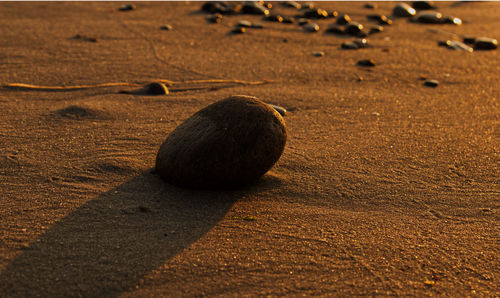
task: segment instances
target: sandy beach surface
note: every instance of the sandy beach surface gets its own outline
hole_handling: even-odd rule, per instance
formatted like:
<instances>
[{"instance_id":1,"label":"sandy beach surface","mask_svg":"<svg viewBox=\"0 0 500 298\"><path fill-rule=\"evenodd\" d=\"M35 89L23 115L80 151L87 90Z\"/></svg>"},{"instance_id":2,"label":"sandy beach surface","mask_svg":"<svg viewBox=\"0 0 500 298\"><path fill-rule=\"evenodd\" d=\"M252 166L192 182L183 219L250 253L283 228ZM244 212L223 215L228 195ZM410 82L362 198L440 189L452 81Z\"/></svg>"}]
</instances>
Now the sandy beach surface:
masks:
<instances>
[{"instance_id":1,"label":"sandy beach surface","mask_svg":"<svg viewBox=\"0 0 500 298\"><path fill-rule=\"evenodd\" d=\"M400 18L380 33L368 36L371 47L358 50L342 50L339 45L354 38L323 34L332 19L314 21L322 28L318 33L304 33L298 25L265 22L255 15L226 15L220 24L208 24L200 10L202 2L138 2L133 11L119 11L120 2L1 2L0 7L0 84L19 83L53 86L65 86L125 82L216 80L272 81L262 85L243 85L205 84L171 87L169 95L151 96L118 93L138 87L125 86L67 91L52 91L0 89L0 297L60 297L259 296L356 296L360 295L435 296L499 296L500 117L500 50L465 52L438 46L440 40L485 36L500 39L500 2L436 3L440 12L463 19L463 26L418 24ZM286 108L287 145L276 165L257 183L241 189L225 191L189 190L168 185L151 172L159 146L174 128L199 109L234 94L250 95ZM364 2L320 2L319 7L349 14L352 19L370 27L365 15L375 13L390 15L395 2L377 2L378 9L363 8ZM228 34L239 20L263 23L264 29L249 29L243 34ZM275 4L277 13L294 16L298 11ZM373 59L377 66L370 68L356 66L360 59ZM440 81L437 88L424 87L421 77ZM313 56L313 51L324 51L324 57ZM173 30L159 29L168 23Z\"/></svg>"}]
</instances>

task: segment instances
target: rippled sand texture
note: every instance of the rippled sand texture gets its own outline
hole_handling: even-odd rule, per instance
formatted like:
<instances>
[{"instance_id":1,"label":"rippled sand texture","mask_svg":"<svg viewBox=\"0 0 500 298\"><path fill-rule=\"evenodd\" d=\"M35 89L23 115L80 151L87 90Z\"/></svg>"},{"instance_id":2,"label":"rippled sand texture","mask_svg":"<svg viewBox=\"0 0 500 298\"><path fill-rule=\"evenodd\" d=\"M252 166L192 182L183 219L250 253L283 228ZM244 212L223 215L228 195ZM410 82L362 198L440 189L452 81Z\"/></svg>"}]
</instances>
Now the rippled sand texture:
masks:
<instances>
[{"instance_id":1,"label":"rippled sand texture","mask_svg":"<svg viewBox=\"0 0 500 298\"><path fill-rule=\"evenodd\" d=\"M143 82L158 79L178 81L216 79L256 81L275 80L268 84L172 91L167 95L153 96L118 93L136 88L127 86L69 91L0 90L0 296L64 296L333 295L495 296L499 294L499 103L499 50L467 52L440 47L437 42L455 37L432 28L463 35L500 38L499 2L437 3L440 12L462 18L463 26L410 23L404 19L367 38L373 47L356 50L341 50L342 43L353 39L322 33L333 20L318 20L319 33L304 33L298 25L262 22L260 16L224 16L221 24L208 24L198 2L136 3L137 10L119 11L120 2L4 3L0 4L0 84L17 83L51 86L100 84L114 82ZM151 172L159 146L176 126L201 108L233 94L250 95L286 108L287 144L281 159L259 183L243 189L223 192L186 190L169 186ZM365 9L362 2L320 3L321 7L349 14L353 20L369 25L365 15L376 12L390 14L395 3L379 3L376 10ZM263 23L264 29L249 29L243 34L228 34L239 20ZM377 66L366 69L355 64L362 59L373 59ZM425 87L421 78L439 80L437 88ZM295 14L291 8L278 8L284 14ZM173 30L160 30L163 25L171 25Z\"/></svg>"}]
</instances>

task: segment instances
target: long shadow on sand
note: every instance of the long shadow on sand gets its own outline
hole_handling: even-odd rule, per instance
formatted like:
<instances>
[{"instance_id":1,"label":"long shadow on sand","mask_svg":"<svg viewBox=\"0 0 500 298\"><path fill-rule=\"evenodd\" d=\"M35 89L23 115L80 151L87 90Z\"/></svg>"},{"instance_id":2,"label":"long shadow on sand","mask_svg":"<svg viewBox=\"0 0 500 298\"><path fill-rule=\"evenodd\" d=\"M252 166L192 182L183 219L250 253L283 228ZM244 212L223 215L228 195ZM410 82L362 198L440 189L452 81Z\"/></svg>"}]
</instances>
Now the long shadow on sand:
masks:
<instances>
[{"instance_id":1,"label":"long shadow on sand","mask_svg":"<svg viewBox=\"0 0 500 298\"><path fill-rule=\"evenodd\" d=\"M156 269L199 239L221 220L238 199L250 193L257 193L276 186L280 183L278 179L271 176L265 176L256 184L239 191L204 191L184 190L167 185L154 174L145 173L86 203L55 224L28 247L0 275L0 296L38 296L56 297L79 296L91 297L100 296L116 296L126 290L136 286L144 276Z\"/></svg>"}]
</instances>

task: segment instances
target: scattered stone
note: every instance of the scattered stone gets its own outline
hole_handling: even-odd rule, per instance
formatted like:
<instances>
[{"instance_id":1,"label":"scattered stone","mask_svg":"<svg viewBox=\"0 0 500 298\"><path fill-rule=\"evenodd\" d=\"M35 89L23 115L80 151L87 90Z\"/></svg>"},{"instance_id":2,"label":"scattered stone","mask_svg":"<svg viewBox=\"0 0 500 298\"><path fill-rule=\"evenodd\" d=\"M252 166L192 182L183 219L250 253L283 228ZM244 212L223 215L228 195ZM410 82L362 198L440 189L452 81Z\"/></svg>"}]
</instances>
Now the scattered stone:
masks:
<instances>
[{"instance_id":1,"label":"scattered stone","mask_svg":"<svg viewBox=\"0 0 500 298\"><path fill-rule=\"evenodd\" d=\"M285 7L299 9L301 9L301 4L295 1L283 1L285 2L281 2L281 5Z\"/></svg>"},{"instance_id":2,"label":"scattered stone","mask_svg":"<svg viewBox=\"0 0 500 298\"><path fill-rule=\"evenodd\" d=\"M367 19L371 20L376 21L381 25L390 25L392 24L392 20L387 17L387 16L379 14L370 14L372 15L367 15Z\"/></svg>"},{"instance_id":3,"label":"scattered stone","mask_svg":"<svg viewBox=\"0 0 500 298\"><path fill-rule=\"evenodd\" d=\"M436 7L432 1L414 1L412 2L412 6L414 9L421 10L428 10L435 9Z\"/></svg>"},{"instance_id":4,"label":"scattered stone","mask_svg":"<svg viewBox=\"0 0 500 298\"><path fill-rule=\"evenodd\" d=\"M303 26L303 30L307 32L318 32L320 28L318 27L320 26L315 23L308 23Z\"/></svg>"},{"instance_id":5,"label":"scattered stone","mask_svg":"<svg viewBox=\"0 0 500 298\"><path fill-rule=\"evenodd\" d=\"M381 26L373 26L371 27L370 28L368 34L373 34L383 32L384 28Z\"/></svg>"},{"instance_id":6,"label":"scattered stone","mask_svg":"<svg viewBox=\"0 0 500 298\"><path fill-rule=\"evenodd\" d=\"M252 23L250 21L244 20L240 20L236 25L236 26L248 28L252 27Z\"/></svg>"},{"instance_id":7,"label":"scattered stone","mask_svg":"<svg viewBox=\"0 0 500 298\"><path fill-rule=\"evenodd\" d=\"M343 27L339 26L335 24L331 24L326 30L325 32L327 33L336 34L340 34L338 35L344 34L344 31Z\"/></svg>"},{"instance_id":8,"label":"scattered stone","mask_svg":"<svg viewBox=\"0 0 500 298\"><path fill-rule=\"evenodd\" d=\"M393 15L399 17L411 17L415 15L416 13L415 9L405 3L398 3L393 9Z\"/></svg>"},{"instance_id":9,"label":"scattered stone","mask_svg":"<svg viewBox=\"0 0 500 298\"><path fill-rule=\"evenodd\" d=\"M359 36L363 29L364 28L363 25L356 22L352 22L345 26L344 33L355 36Z\"/></svg>"},{"instance_id":10,"label":"scattered stone","mask_svg":"<svg viewBox=\"0 0 500 298\"><path fill-rule=\"evenodd\" d=\"M474 44L474 49L479 50L492 50L497 49L498 45L498 41L496 39L485 37L478 37L480 38L476 38Z\"/></svg>"},{"instance_id":11,"label":"scattered stone","mask_svg":"<svg viewBox=\"0 0 500 298\"><path fill-rule=\"evenodd\" d=\"M241 12L244 14L267 15L269 15L269 10L261 4L257 2L245 2L242 7Z\"/></svg>"},{"instance_id":12,"label":"scattered stone","mask_svg":"<svg viewBox=\"0 0 500 298\"><path fill-rule=\"evenodd\" d=\"M286 115L287 110L284 108L283 107L271 104L268 104L274 109L283 117Z\"/></svg>"},{"instance_id":13,"label":"scattered stone","mask_svg":"<svg viewBox=\"0 0 500 298\"><path fill-rule=\"evenodd\" d=\"M431 87L435 88L436 87L440 84L439 83L437 80L427 79L424 82L424 86Z\"/></svg>"},{"instance_id":14,"label":"scattered stone","mask_svg":"<svg viewBox=\"0 0 500 298\"><path fill-rule=\"evenodd\" d=\"M219 23L221 22L223 17L222 14L218 13L214 14L211 14L206 16L206 18L207 22L212 23Z\"/></svg>"},{"instance_id":15,"label":"scattered stone","mask_svg":"<svg viewBox=\"0 0 500 298\"><path fill-rule=\"evenodd\" d=\"M232 3L217 1L210 1L204 3L201 8L202 11L213 14L217 13L225 15L228 14L233 14L241 10L241 6L236 5Z\"/></svg>"},{"instance_id":16,"label":"scattered stone","mask_svg":"<svg viewBox=\"0 0 500 298\"><path fill-rule=\"evenodd\" d=\"M328 18L329 16L328 12L326 10L322 9L307 9L302 13L302 17L304 18L315 19L319 19Z\"/></svg>"},{"instance_id":17,"label":"scattered stone","mask_svg":"<svg viewBox=\"0 0 500 298\"><path fill-rule=\"evenodd\" d=\"M126 4L119 7L120 12L121 11L129 11L137 9L135 8L137 7L133 4Z\"/></svg>"},{"instance_id":18,"label":"scattered stone","mask_svg":"<svg viewBox=\"0 0 500 298\"><path fill-rule=\"evenodd\" d=\"M350 23L351 21L351 19L349 15L346 14L342 14L337 17L336 23L340 25L345 25Z\"/></svg>"},{"instance_id":19,"label":"scattered stone","mask_svg":"<svg viewBox=\"0 0 500 298\"><path fill-rule=\"evenodd\" d=\"M355 50L359 49L359 45L353 42L345 42L341 44L341 48L343 49L350 50Z\"/></svg>"},{"instance_id":20,"label":"scattered stone","mask_svg":"<svg viewBox=\"0 0 500 298\"><path fill-rule=\"evenodd\" d=\"M367 40L365 39L356 39L352 42L357 45L358 45L358 48L364 48L369 47L369 44Z\"/></svg>"},{"instance_id":21,"label":"scattered stone","mask_svg":"<svg viewBox=\"0 0 500 298\"><path fill-rule=\"evenodd\" d=\"M78 34L73 37L74 39L78 39L91 42L97 42L97 38L93 37L90 37L83 35Z\"/></svg>"},{"instance_id":22,"label":"scattered stone","mask_svg":"<svg viewBox=\"0 0 500 298\"><path fill-rule=\"evenodd\" d=\"M371 59L363 59L365 60L361 60L357 62L358 67L359 66L366 67L374 67L375 65L375 61Z\"/></svg>"},{"instance_id":23,"label":"scattered stone","mask_svg":"<svg viewBox=\"0 0 500 298\"><path fill-rule=\"evenodd\" d=\"M427 24L438 24L442 23L443 19L442 17L443 17L441 13L433 11L425 11L427 12L422 12L417 15L415 19L415 22Z\"/></svg>"},{"instance_id":24,"label":"scattered stone","mask_svg":"<svg viewBox=\"0 0 500 298\"><path fill-rule=\"evenodd\" d=\"M162 30L171 31L173 28L171 25L164 25L159 28Z\"/></svg>"},{"instance_id":25,"label":"scattered stone","mask_svg":"<svg viewBox=\"0 0 500 298\"><path fill-rule=\"evenodd\" d=\"M263 20L271 22L277 22L282 23L283 21L283 17L279 15L275 15L271 14L266 16L263 18Z\"/></svg>"},{"instance_id":26,"label":"scattered stone","mask_svg":"<svg viewBox=\"0 0 500 298\"><path fill-rule=\"evenodd\" d=\"M460 50L469 52L473 52L473 48L464 43L458 41L446 40L447 41L442 41L438 42L439 47L440 46L444 46L450 49L456 50Z\"/></svg>"},{"instance_id":27,"label":"scattered stone","mask_svg":"<svg viewBox=\"0 0 500 298\"><path fill-rule=\"evenodd\" d=\"M448 16L444 16L442 19L442 23L445 24L452 24L460 26L463 23L461 19L460 18Z\"/></svg>"},{"instance_id":28,"label":"scattered stone","mask_svg":"<svg viewBox=\"0 0 500 298\"><path fill-rule=\"evenodd\" d=\"M223 188L232 188L250 183L258 179L264 174L278 161L285 147L287 135L285 123L282 117L274 108L254 97L246 96L233 96L203 108L179 125L167 138L158 151L156 162L156 172L167 182L181 187L218 189Z\"/></svg>"},{"instance_id":29,"label":"scattered stone","mask_svg":"<svg viewBox=\"0 0 500 298\"><path fill-rule=\"evenodd\" d=\"M325 55L326 54L322 51L314 51L313 50L312 55L316 57L321 57Z\"/></svg>"},{"instance_id":30,"label":"scattered stone","mask_svg":"<svg viewBox=\"0 0 500 298\"><path fill-rule=\"evenodd\" d=\"M373 3L367 3L362 7L369 9L374 9L378 8L378 5Z\"/></svg>"},{"instance_id":31,"label":"scattered stone","mask_svg":"<svg viewBox=\"0 0 500 298\"><path fill-rule=\"evenodd\" d=\"M158 82L153 82L144 86L143 90L145 94L154 95L164 95L169 94L169 91L166 85L162 83Z\"/></svg>"},{"instance_id":32,"label":"scattered stone","mask_svg":"<svg viewBox=\"0 0 500 298\"><path fill-rule=\"evenodd\" d=\"M230 33L235 34L242 34L246 32L245 28L237 26L238 27L234 27L231 31Z\"/></svg>"},{"instance_id":33,"label":"scattered stone","mask_svg":"<svg viewBox=\"0 0 500 298\"><path fill-rule=\"evenodd\" d=\"M301 26L305 25L306 24L311 23L311 21L309 19L305 18L299 18L298 20L297 18L297 23Z\"/></svg>"}]
</instances>

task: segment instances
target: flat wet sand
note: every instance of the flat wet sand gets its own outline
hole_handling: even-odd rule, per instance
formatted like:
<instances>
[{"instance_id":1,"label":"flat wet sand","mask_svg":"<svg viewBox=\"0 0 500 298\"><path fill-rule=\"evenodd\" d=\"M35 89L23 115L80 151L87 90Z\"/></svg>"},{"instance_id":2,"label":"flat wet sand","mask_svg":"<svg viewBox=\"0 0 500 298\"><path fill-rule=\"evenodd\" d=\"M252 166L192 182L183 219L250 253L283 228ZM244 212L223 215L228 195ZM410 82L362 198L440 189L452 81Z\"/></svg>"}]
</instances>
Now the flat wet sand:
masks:
<instances>
[{"instance_id":1,"label":"flat wet sand","mask_svg":"<svg viewBox=\"0 0 500 298\"><path fill-rule=\"evenodd\" d=\"M162 296L309 295L494 296L499 294L499 128L499 50L469 53L438 47L437 42L454 37L428 30L432 28L468 36L484 36L500 39L499 2L437 3L440 12L464 19L464 25L421 25L398 19L383 32L367 37L373 47L352 51L340 49L341 43L353 39L322 33L333 20L319 20L320 33L303 33L298 25L262 22L265 29L249 29L242 35L227 34L239 20L261 21L261 16L225 16L221 24L208 24L200 10L202 2L138 3L136 11L118 11L118 2L93 2L31 3L9 2L0 4L0 84L19 83L54 86L88 85L115 82L142 82L160 79L176 81L218 79L274 82L262 85L177 91L160 97L117 93L130 87L114 87L64 92L0 89L0 296ZM233 94L250 95L286 108L288 142L280 160L257 184L235 191L194 191L170 186L151 173L159 146L176 126L201 108ZM346 13L354 20L370 26L365 15L378 12L389 15L395 2L379 2L376 10L363 9L364 2L320 2L319 7ZM355 65L361 59L373 59L377 66L367 69ZM436 89L423 86L422 77L440 81ZM296 14L292 9L278 8L283 14ZM324 51L324 57L313 56L313 51ZM174 30L159 29L168 23ZM78 35L97 39L74 38Z\"/></svg>"}]
</instances>

